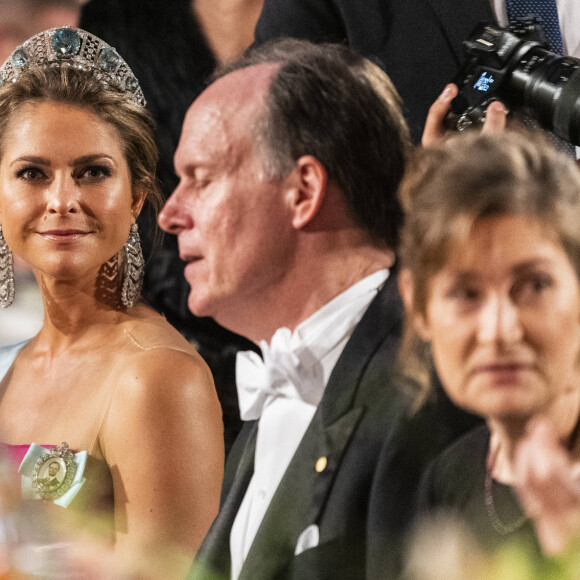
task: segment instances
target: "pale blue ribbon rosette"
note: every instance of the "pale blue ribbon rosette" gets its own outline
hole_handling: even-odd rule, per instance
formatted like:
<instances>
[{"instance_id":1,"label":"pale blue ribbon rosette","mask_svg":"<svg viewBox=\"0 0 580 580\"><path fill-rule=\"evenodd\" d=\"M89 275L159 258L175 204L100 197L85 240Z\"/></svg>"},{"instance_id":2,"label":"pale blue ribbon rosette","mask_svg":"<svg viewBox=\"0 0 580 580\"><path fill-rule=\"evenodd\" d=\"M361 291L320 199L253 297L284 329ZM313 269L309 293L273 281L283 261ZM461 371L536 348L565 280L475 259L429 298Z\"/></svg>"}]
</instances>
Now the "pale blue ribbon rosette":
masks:
<instances>
[{"instance_id":1,"label":"pale blue ribbon rosette","mask_svg":"<svg viewBox=\"0 0 580 580\"><path fill-rule=\"evenodd\" d=\"M65 444L49 450L32 442L18 470L22 475L22 495L24 499L47 499L47 495L57 505L66 508L76 496L84 484L86 480L83 476L87 458L87 451L75 453L70 452ZM48 462L66 464L66 471L64 480L49 488L52 491L43 491L38 479L40 466ZM64 445L66 456L51 453L58 450Z\"/></svg>"}]
</instances>

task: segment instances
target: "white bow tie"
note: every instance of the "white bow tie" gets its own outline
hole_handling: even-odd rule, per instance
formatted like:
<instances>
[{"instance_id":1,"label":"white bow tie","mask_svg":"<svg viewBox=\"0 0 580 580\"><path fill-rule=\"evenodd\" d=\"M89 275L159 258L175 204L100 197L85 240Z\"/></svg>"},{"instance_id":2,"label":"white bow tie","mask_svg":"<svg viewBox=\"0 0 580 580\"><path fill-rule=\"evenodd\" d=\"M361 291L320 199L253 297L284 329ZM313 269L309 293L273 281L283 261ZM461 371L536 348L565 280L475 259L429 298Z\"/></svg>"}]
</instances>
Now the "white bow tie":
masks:
<instances>
[{"instance_id":1,"label":"white bow tie","mask_svg":"<svg viewBox=\"0 0 580 580\"><path fill-rule=\"evenodd\" d=\"M269 346L264 340L260 343L263 359L254 351L239 352L236 361L236 379L241 416L242 420L254 420L260 417L265 403L268 397L283 397L301 400L312 405L317 405L321 400L324 384L323 369L316 357L305 347L292 347L292 332L287 328L279 328L274 335Z\"/></svg>"},{"instance_id":2,"label":"white bow tie","mask_svg":"<svg viewBox=\"0 0 580 580\"><path fill-rule=\"evenodd\" d=\"M324 393L325 384L340 353L354 328L388 276L388 270L378 270L355 284L328 303L308 319L299 325L293 334L288 328L280 328L275 332L269 346L264 340L260 343L263 359L253 351L238 353L236 361L236 379L241 416L242 420L254 420L260 418L264 405L269 398L280 397L300 400L311 405L318 405Z\"/></svg>"}]
</instances>

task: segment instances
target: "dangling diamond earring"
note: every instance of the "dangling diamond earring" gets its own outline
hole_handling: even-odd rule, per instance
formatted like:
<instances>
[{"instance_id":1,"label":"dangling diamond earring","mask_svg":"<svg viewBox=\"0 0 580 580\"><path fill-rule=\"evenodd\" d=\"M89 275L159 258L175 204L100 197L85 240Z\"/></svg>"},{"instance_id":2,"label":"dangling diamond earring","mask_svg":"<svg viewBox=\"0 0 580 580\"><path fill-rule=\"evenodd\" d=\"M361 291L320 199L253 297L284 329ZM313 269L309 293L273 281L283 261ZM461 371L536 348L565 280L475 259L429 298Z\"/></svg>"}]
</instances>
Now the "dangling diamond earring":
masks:
<instances>
[{"instance_id":1,"label":"dangling diamond earring","mask_svg":"<svg viewBox=\"0 0 580 580\"><path fill-rule=\"evenodd\" d=\"M3 309L11 306L14 300L15 289L14 282L13 255L4 238L1 225L0 226L0 305Z\"/></svg>"},{"instance_id":2,"label":"dangling diamond earring","mask_svg":"<svg viewBox=\"0 0 580 580\"><path fill-rule=\"evenodd\" d=\"M130 308L136 305L139 300L143 282L144 270L144 260L139 237L137 223L131 225L129 237L124 247L125 259L124 276L121 297L122 302L125 307Z\"/></svg>"}]
</instances>

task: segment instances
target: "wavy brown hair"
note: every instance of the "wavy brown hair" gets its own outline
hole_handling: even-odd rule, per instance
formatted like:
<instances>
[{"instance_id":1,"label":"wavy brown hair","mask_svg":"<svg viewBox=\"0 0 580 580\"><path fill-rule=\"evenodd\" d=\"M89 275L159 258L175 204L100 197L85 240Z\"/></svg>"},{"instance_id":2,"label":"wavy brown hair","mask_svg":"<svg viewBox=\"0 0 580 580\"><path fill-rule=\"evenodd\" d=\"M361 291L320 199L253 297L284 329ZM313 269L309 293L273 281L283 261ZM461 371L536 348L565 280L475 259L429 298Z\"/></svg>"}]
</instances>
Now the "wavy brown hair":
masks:
<instances>
[{"instance_id":1,"label":"wavy brown hair","mask_svg":"<svg viewBox=\"0 0 580 580\"><path fill-rule=\"evenodd\" d=\"M539 134L521 131L492 136L472 132L456 136L435 147L419 150L411 161L399 191L399 196L405 215L405 221L401 237L400 256L403 269L409 270L413 279L414 294L411 312L407 312L406 328L401 353L401 364L405 373L426 384L429 369L428 350L413 330L411 321L413 314L425 314L431 278L445 266L452 250L467 240L475 225L481 220L492 216L519 215L535 218L552 230L565 251L580 281L580 170L572 158L558 151Z\"/></svg>"}]
</instances>

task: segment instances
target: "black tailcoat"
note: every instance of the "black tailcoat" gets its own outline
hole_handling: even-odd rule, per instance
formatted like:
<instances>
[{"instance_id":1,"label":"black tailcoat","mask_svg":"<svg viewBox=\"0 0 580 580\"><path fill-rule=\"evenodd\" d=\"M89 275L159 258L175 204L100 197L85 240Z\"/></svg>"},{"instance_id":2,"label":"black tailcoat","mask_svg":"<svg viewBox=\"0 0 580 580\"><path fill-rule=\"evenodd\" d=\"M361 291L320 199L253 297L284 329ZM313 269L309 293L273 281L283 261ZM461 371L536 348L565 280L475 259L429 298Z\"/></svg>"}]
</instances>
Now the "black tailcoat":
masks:
<instances>
[{"instance_id":1,"label":"black tailcoat","mask_svg":"<svg viewBox=\"0 0 580 580\"><path fill-rule=\"evenodd\" d=\"M460 415L459 421L440 406L426 405L417 413L413 413L414 394L394 372L402 324L402 305L397 291L396 278L393 274L368 309L348 342L331 375L321 402L270 504L241 571L240 580L307 579L372 579L393 577L399 566L399 549L412 513L419 478L427 460L465 428ZM230 531L252 475L258 422L245 423L227 462L220 512L203 543L190 574L190 580L230 579ZM294 556L298 536L311 524L319 525L320 544ZM321 473L315 469L320 457L327 458L327 466Z\"/></svg>"}]
</instances>

